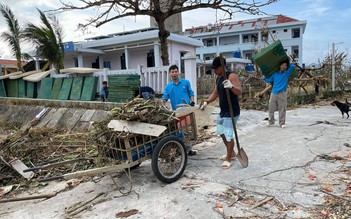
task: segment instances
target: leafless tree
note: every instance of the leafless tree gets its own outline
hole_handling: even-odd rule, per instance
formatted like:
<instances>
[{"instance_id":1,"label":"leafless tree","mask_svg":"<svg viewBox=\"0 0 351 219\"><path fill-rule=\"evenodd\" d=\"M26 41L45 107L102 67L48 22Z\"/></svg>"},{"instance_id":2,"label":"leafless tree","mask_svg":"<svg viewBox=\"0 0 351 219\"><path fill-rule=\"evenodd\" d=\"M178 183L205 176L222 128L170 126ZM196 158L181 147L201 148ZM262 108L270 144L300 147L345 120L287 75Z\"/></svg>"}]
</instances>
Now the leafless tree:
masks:
<instances>
[{"instance_id":1,"label":"leafless tree","mask_svg":"<svg viewBox=\"0 0 351 219\"><path fill-rule=\"evenodd\" d=\"M351 78L351 69L347 67L346 63L348 62L347 58L348 54L344 52L337 52L335 55L335 76L336 87L342 90L344 90L349 86L348 82ZM322 62L322 64L326 67L320 71L321 74L328 78L329 85L330 83L331 85L332 69L332 58L330 54L328 54Z\"/></svg>"},{"instance_id":2,"label":"leafless tree","mask_svg":"<svg viewBox=\"0 0 351 219\"><path fill-rule=\"evenodd\" d=\"M263 14L261 10L262 7L273 3L279 0L261 0L264 2L259 2L256 0L79 0L78 3L73 3L69 0L60 0L62 7L57 10L60 11L83 10L96 10L100 12L97 16L89 18L89 20L84 23L79 24L79 29L84 29L90 26L98 27L111 21L125 17L140 15L147 15L154 18L158 25L159 31L159 37L161 45L161 56L164 67L165 66L169 65L169 60L167 43L167 39L170 34L165 25L165 20L171 16L179 13L202 8L207 8L216 9L224 12L228 18L232 18L233 14L239 12L246 13L254 15Z\"/></svg>"}]
</instances>

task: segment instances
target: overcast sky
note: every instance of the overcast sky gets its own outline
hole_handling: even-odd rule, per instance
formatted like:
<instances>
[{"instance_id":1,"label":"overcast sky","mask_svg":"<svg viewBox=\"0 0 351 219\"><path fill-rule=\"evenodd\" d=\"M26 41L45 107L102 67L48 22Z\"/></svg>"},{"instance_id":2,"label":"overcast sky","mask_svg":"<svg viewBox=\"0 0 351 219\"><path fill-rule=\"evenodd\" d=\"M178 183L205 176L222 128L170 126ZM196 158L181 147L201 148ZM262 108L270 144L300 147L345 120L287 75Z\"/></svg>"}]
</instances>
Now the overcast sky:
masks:
<instances>
[{"instance_id":1,"label":"overcast sky","mask_svg":"<svg viewBox=\"0 0 351 219\"><path fill-rule=\"evenodd\" d=\"M331 48L332 42L338 43L342 42L344 43L336 45L338 51L343 51L350 52L351 44L350 38L351 34L350 22L351 22L351 0L281 0L276 3L265 7L262 9L269 15L281 14L301 20L307 20L307 27L304 35L303 48L303 61L308 64L317 62L319 58L321 61ZM83 22L90 16L96 15L97 11L83 11L67 12L56 15L64 29L65 36L63 41L76 41L83 40L88 37L107 34L148 27L149 23L149 17L136 17L124 18L120 20L113 21L98 28L91 27L89 35L77 30L77 24ZM59 0L0 0L0 3L8 5L13 11L22 27L28 22L39 23L39 16L36 8L43 10L57 9L60 5ZM183 29L216 22L216 11L209 9L194 10L196 11L187 12L182 15L183 25ZM10 50L6 43L5 44L1 38L0 43L0 54L1 58L12 58ZM240 20L256 17L245 14L236 14L233 20ZM0 33L7 30L4 19L0 16ZM25 50L29 50L30 45L25 45ZM77 2L77 0L71 0L71 2Z\"/></svg>"}]
</instances>

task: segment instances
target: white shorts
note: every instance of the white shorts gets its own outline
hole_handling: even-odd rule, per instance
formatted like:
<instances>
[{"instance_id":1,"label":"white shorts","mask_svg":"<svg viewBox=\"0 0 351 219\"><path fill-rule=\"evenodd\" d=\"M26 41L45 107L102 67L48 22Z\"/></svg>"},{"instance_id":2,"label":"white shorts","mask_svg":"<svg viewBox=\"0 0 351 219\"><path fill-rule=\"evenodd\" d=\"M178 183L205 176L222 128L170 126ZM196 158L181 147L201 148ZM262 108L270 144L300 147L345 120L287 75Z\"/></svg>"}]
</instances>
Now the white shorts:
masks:
<instances>
[{"instance_id":1,"label":"white shorts","mask_svg":"<svg viewBox=\"0 0 351 219\"><path fill-rule=\"evenodd\" d=\"M222 117L218 116L217 119L217 123L216 121L217 127L217 134L220 135L224 135L228 143L229 142L234 138L234 130L232 122L231 117ZM239 118L239 116L235 116L237 117L233 117L236 125Z\"/></svg>"}]
</instances>

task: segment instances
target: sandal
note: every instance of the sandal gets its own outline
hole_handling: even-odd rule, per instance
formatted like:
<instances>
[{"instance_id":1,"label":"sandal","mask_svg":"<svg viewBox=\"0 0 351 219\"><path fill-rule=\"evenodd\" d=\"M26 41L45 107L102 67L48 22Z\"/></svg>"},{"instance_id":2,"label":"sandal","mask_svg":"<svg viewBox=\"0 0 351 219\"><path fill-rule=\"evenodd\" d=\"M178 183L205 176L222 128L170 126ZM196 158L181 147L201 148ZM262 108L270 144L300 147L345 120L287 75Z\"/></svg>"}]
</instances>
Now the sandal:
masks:
<instances>
[{"instance_id":1,"label":"sandal","mask_svg":"<svg viewBox=\"0 0 351 219\"><path fill-rule=\"evenodd\" d=\"M226 155L222 155L219 159L224 161L225 159L226 161ZM231 160L235 160L236 158L236 156L232 156L231 159Z\"/></svg>"},{"instance_id":2,"label":"sandal","mask_svg":"<svg viewBox=\"0 0 351 219\"><path fill-rule=\"evenodd\" d=\"M227 161L224 161L222 165L222 169L229 169L231 167L231 163Z\"/></svg>"}]
</instances>

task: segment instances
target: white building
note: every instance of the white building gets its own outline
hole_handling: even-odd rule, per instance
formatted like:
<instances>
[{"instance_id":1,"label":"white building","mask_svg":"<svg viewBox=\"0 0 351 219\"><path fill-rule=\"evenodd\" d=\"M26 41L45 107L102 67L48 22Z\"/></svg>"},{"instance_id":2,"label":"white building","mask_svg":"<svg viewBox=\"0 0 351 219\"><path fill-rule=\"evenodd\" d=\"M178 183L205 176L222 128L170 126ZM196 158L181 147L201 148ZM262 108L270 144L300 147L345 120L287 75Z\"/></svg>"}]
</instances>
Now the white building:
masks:
<instances>
[{"instance_id":1,"label":"white building","mask_svg":"<svg viewBox=\"0 0 351 219\"><path fill-rule=\"evenodd\" d=\"M303 63L302 58L303 35L308 21L302 21L282 15L277 15L275 16L232 22L215 26L211 25L195 27L188 29L186 29L184 34L193 38L198 39L203 41L204 47L200 47L196 49L197 56L202 60L212 60L214 56L221 53L227 58L233 57L251 59L256 52L267 45L264 38L265 36L264 30L269 30L268 39L268 43L272 42L274 37L275 40L280 40L288 54L294 54L297 58L299 63Z\"/></svg>"},{"instance_id":2,"label":"white building","mask_svg":"<svg viewBox=\"0 0 351 219\"><path fill-rule=\"evenodd\" d=\"M158 35L158 28L147 28L138 30L95 37L88 39L84 42L75 43L69 42L65 44L64 68L77 67L107 68L111 70L136 69L141 66L146 68L151 67L161 67L162 65L160 45ZM184 66L182 57L187 53L195 55L196 47L202 47L203 45L202 41L185 36L170 33L172 34L168 37L168 46L169 60L171 64L175 64L179 66L181 72L184 72Z\"/></svg>"}]
</instances>

